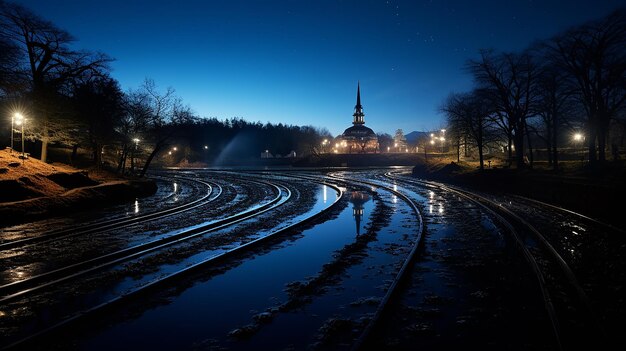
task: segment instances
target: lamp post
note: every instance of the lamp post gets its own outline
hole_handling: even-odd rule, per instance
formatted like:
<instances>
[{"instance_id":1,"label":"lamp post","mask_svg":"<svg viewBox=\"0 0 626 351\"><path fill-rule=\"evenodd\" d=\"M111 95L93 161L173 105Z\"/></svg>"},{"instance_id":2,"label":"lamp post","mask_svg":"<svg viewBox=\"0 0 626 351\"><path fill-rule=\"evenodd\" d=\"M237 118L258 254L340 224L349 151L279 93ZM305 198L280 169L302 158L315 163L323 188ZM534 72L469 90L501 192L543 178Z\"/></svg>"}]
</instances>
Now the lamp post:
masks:
<instances>
[{"instance_id":1,"label":"lamp post","mask_svg":"<svg viewBox=\"0 0 626 351\"><path fill-rule=\"evenodd\" d=\"M21 140L22 162L23 162L25 158L24 141L24 129L25 119L21 114L17 113L15 115L15 123L17 126L21 126ZM12 131L12 148L13 146L13 129Z\"/></svg>"},{"instance_id":2,"label":"lamp post","mask_svg":"<svg viewBox=\"0 0 626 351\"><path fill-rule=\"evenodd\" d=\"M16 124L19 126L22 122L24 118L22 114L20 112L16 112L12 115L11 120L11 148L10 152L12 153L12 152L14 148L14 124Z\"/></svg>"},{"instance_id":3,"label":"lamp post","mask_svg":"<svg viewBox=\"0 0 626 351\"><path fill-rule=\"evenodd\" d=\"M324 139L321 144L322 146L322 153L325 153L326 146L329 142L328 139Z\"/></svg>"},{"instance_id":4,"label":"lamp post","mask_svg":"<svg viewBox=\"0 0 626 351\"><path fill-rule=\"evenodd\" d=\"M581 161L582 164L584 164L584 151L583 146L584 136L580 133L575 133L573 137L573 138L576 143L580 143Z\"/></svg>"}]
</instances>

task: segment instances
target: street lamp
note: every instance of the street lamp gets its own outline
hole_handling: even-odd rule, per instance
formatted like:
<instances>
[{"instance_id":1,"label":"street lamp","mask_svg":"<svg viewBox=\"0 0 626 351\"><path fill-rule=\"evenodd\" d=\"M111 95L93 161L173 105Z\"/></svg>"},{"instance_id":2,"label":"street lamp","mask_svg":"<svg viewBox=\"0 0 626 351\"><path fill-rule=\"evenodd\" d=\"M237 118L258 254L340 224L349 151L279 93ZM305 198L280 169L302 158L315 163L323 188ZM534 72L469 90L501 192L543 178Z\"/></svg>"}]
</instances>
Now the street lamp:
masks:
<instances>
[{"instance_id":1,"label":"street lamp","mask_svg":"<svg viewBox=\"0 0 626 351\"><path fill-rule=\"evenodd\" d=\"M584 136L580 133L575 133L573 136L573 138L576 143L580 143L581 153L581 163L585 164L584 163L584 150L583 146Z\"/></svg>"},{"instance_id":2,"label":"street lamp","mask_svg":"<svg viewBox=\"0 0 626 351\"><path fill-rule=\"evenodd\" d=\"M24 141L24 128L25 120L26 120L21 114L17 113L15 115L15 123L17 126L21 126L21 142L22 160L26 159L25 158ZM12 140L13 138L13 129L12 131ZM13 139L12 141L12 148L13 146Z\"/></svg>"},{"instance_id":3,"label":"street lamp","mask_svg":"<svg viewBox=\"0 0 626 351\"><path fill-rule=\"evenodd\" d=\"M15 120L22 120L23 118L22 114L18 112L16 112L12 115L11 122L11 154L14 148L14 128Z\"/></svg>"},{"instance_id":4,"label":"street lamp","mask_svg":"<svg viewBox=\"0 0 626 351\"><path fill-rule=\"evenodd\" d=\"M322 142L322 153L324 153L326 148L324 147L329 143L328 139L324 139Z\"/></svg>"}]
</instances>

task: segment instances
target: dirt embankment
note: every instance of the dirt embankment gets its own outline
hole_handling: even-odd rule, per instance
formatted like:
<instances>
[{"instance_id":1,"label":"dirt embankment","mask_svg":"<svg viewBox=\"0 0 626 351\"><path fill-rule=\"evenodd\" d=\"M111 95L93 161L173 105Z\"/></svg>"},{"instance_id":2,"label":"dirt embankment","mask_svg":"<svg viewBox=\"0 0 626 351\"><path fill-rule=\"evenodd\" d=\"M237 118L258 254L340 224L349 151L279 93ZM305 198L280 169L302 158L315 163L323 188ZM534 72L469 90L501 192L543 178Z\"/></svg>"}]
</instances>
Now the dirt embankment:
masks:
<instances>
[{"instance_id":1,"label":"dirt embankment","mask_svg":"<svg viewBox=\"0 0 626 351\"><path fill-rule=\"evenodd\" d=\"M447 164L438 164L432 165L420 164L414 167L413 176L453 184L491 193L520 195L559 206L624 227L620 219L623 212L621 204L626 197L626 182L622 171L610 170L572 174L568 174L537 170L521 170L502 168L486 169L482 172L464 165L452 162Z\"/></svg>"},{"instance_id":2,"label":"dirt embankment","mask_svg":"<svg viewBox=\"0 0 626 351\"><path fill-rule=\"evenodd\" d=\"M150 195L156 191L156 185L153 181L145 180L119 179L99 176L96 180L88 176L87 172L78 170L65 165L49 164L30 158L25 160L19 159L19 153L12 153L7 150L0 150L0 224L13 224L41 218L52 215L90 208L94 208L108 204L132 199L138 197Z\"/></svg>"}]
</instances>

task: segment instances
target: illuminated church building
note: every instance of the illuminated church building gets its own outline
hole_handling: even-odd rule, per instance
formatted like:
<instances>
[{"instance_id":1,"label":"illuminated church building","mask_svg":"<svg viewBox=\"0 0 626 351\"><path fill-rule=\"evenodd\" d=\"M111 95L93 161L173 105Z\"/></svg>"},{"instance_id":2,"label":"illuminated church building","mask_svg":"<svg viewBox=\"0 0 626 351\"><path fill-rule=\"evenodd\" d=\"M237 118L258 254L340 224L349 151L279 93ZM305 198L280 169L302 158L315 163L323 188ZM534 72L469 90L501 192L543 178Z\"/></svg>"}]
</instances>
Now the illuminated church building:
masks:
<instances>
[{"instance_id":1,"label":"illuminated church building","mask_svg":"<svg viewBox=\"0 0 626 351\"><path fill-rule=\"evenodd\" d=\"M379 150L379 145L377 136L373 130L365 126L363 108L360 101L360 84L357 85L357 99L353 117L353 126L346 129L341 136L343 152L348 153L377 153Z\"/></svg>"}]
</instances>

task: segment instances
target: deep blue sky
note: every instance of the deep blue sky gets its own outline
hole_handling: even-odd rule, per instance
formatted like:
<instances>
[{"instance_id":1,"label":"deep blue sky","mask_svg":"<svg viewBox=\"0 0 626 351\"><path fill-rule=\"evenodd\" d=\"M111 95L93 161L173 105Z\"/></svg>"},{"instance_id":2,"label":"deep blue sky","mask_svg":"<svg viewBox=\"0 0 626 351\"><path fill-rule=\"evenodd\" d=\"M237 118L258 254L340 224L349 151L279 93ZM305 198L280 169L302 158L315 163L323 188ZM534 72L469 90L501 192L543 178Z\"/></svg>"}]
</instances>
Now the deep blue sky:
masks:
<instances>
[{"instance_id":1,"label":"deep blue sky","mask_svg":"<svg viewBox=\"0 0 626 351\"><path fill-rule=\"evenodd\" d=\"M461 0L367 1L295 0L291 1L229 0L114 0L98 1L76 0L17 0L78 38L77 47L105 52L114 58L112 74L125 89L138 87L146 77L151 77L161 87L171 86L199 116L226 118L237 116L248 120L325 127L335 136L351 125L357 80L360 80L366 125L378 132L392 132L401 127L405 132L438 128L443 125L443 118L436 109L450 92L468 90L471 86L471 77L464 72L463 66L467 59L475 57L480 48L513 51L523 49L535 40L549 37L574 25L604 16L617 7L626 5L626 0L515 1L495 0L483 1Z\"/></svg>"}]
</instances>

